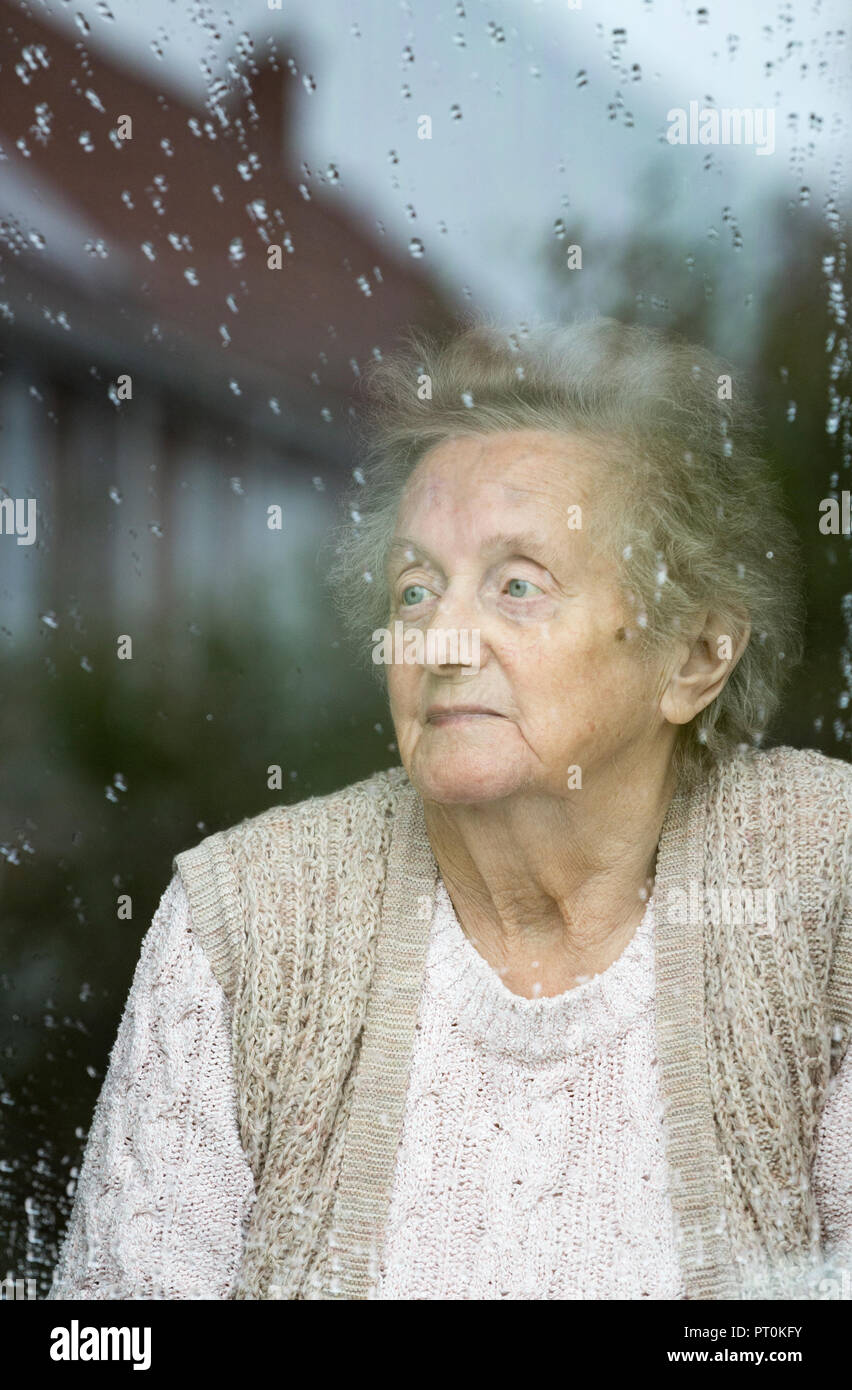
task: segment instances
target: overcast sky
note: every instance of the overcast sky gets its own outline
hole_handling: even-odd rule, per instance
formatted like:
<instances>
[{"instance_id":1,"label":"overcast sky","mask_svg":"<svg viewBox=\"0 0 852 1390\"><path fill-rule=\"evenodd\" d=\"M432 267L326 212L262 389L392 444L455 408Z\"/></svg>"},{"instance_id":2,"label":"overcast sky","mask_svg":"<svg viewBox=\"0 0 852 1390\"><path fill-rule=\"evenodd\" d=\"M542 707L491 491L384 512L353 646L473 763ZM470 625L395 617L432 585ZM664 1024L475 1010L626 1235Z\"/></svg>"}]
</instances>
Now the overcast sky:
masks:
<instances>
[{"instance_id":1,"label":"overcast sky","mask_svg":"<svg viewBox=\"0 0 852 1390\"><path fill-rule=\"evenodd\" d=\"M475 300L510 314L547 313L548 283L540 255L559 218L609 231L638 217L637 191L664 170L658 216L677 224L687 245L721 226L722 208L732 208L743 238L742 259L756 277L772 268L776 250L762 237L761 210L770 192L798 200L803 184L820 205L831 168L849 146L849 85L844 3L709 3L704 7L681 3L605 0L576 8L567 0L415 0L397 5L391 0L284 0L282 12L269 11L266 0L243 0L224 6L183 0L31 0L31 9L142 70L165 91L181 89L203 102L208 91L205 58L220 72L245 32L260 53L269 34L296 39L307 80L299 90L294 148L317 180L332 163L340 181L326 193L355 205L370 224L381 221L389 241L406 252L414 236L422 242L425 262L457 288L467 286ZM775 108L777 153L763 158L752 148L715 147L707 170L705 146L670 147L661 141L669 109L711 99L719 106ZM418 140L415 126L421 113L433 117L433 140Z\"/></svg>"}]
</instances>

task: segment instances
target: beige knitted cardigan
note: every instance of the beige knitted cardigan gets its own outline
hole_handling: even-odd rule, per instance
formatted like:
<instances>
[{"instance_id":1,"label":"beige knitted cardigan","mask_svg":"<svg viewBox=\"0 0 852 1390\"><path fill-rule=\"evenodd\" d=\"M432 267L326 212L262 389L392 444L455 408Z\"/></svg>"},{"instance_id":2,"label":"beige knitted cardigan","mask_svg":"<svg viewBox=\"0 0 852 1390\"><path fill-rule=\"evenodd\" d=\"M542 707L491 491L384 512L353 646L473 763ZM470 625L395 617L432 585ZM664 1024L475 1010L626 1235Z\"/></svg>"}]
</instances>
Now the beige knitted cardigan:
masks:
<instances>
[{"instance_id":1,"label":"beige knitted cardigan","mask_svg":"<svg viewBox=\"0 0 852 1390\"><path fill-rule=\"evenodd\" d=\"M679 787L668 810L659 843L655 887L656 1022L667 1160L687 1298L839 1298L840 1276L827 1270L810 1176L821 1107L852 1030L852 766L814 752L785 748L736 756L694 789ZM189 898L194 926L233 1008L233 1056L240 1134L257 1186L234 1298L364 1299L372 1296L391 1193L437 878L420 799L402 768L394 768L330 795L276 807L215 835L174 858ZM713 906L712 890L767 890L774 890L774 920L744 921Z\"/></svg>"}]
</instances>

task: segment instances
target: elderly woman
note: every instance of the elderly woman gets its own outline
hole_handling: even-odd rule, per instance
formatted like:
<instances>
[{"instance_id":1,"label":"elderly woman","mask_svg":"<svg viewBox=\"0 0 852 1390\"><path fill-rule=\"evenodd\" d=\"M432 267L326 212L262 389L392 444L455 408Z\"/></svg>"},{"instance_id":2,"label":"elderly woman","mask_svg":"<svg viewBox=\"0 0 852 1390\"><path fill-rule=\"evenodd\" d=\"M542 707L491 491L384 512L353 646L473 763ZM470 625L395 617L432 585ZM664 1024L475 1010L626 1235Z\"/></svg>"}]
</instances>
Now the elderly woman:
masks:
<instances>
[{"instance_id":1,"label":"elderly woman","mask_svg":"<svg viewBox=\"0 0 852 1390\"><path fill-rule=\"evenodd\" d=\"M146 938L96 1113L51 1297L303 1299L620 1299L849 1298L852 1261L852 909L850 903L852 768L817 752L759 746L801 642L795 545L764 462L741 380L701 350L609 319L506 336L488 321L466 326L444 343L418 333L373 372L367 480L338 560L337 587L366 653L392 653L384 667L401 764L331 795L270 809L183 852Z\"/></svg>"}]
</instances>

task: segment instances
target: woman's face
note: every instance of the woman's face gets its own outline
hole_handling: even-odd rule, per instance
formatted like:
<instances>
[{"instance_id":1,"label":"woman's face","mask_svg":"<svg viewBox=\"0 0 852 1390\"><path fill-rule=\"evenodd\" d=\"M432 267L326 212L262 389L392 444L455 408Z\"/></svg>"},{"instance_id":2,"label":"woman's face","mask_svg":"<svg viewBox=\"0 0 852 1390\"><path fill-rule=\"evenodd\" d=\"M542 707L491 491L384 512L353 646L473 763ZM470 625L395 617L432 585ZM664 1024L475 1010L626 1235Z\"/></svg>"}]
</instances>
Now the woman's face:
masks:
<instances>
[{"instance_id":1,"label":"woman's face","mask_svg":"<svg viewBox=\"0 0 852 1390\"><path fill-rule=\"evenodd\" d=\"M637 641L625 640L625 629L635 632L635 615L624 606L611 566L594 553L587 538L587 521L594 506L595 445L581 437L534 431L515 431L479 437L456 437L428 451L409 479L401 504L387 570L391 593L390 630L398 620L410 627L479 631L478 664L452 652L423 653L424 664L389 664L388 677L391 708L402 764L423 798L446 803L489 801L524 792L564 795L577 786L577 768L584 787L598 771L636 768L666 741L670 729L659 710L660 673L640 661ZM442 656L459 656L458 663L439 664Z\"/></svg>"}]
</instances>

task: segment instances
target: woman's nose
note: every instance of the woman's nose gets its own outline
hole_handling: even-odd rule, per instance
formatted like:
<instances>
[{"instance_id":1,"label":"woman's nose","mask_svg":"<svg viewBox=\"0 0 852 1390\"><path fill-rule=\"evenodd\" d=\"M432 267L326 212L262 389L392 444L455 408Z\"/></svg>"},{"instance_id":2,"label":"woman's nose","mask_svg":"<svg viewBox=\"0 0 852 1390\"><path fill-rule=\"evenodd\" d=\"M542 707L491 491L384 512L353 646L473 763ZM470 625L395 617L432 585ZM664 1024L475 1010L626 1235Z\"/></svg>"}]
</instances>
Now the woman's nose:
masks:
<instances>
[{"instance_id":1,"label":"woman's nose","mask_svg":"<svg viewBox=\"0 0 852 1390\"><path fill-rule=\"evenodd\" d=\"M434 610L427 632L426 665L432 669L455 665L478 669L481 661L481 612L475 590L472 586L451 583Z\"/></svg>"}]
</instances>

